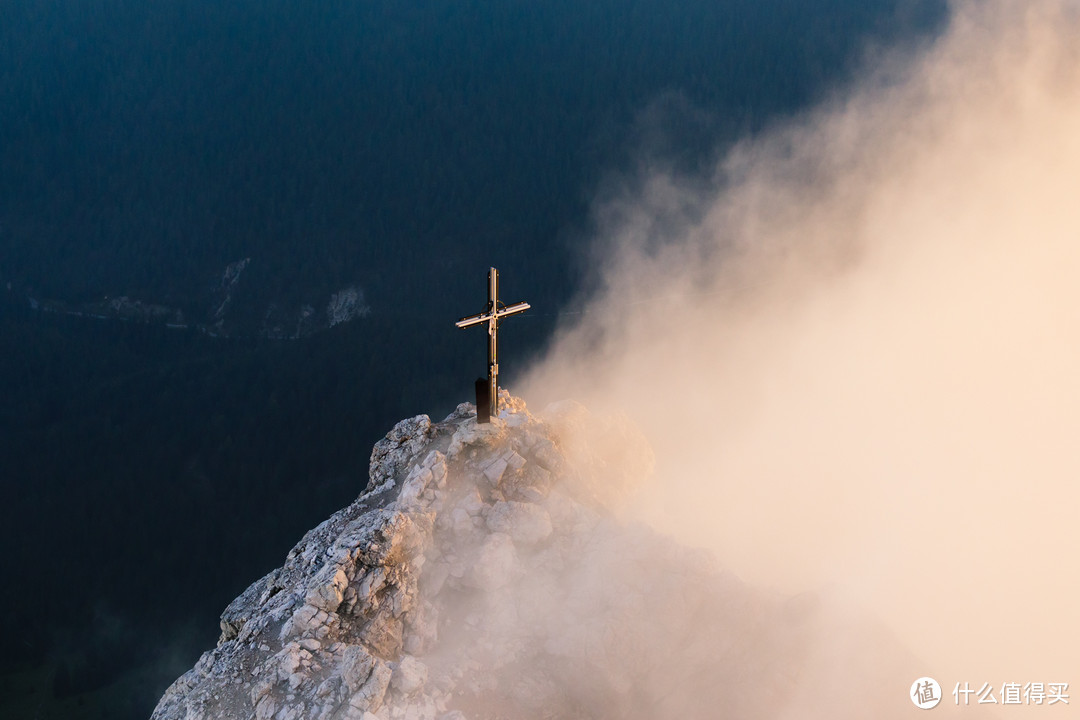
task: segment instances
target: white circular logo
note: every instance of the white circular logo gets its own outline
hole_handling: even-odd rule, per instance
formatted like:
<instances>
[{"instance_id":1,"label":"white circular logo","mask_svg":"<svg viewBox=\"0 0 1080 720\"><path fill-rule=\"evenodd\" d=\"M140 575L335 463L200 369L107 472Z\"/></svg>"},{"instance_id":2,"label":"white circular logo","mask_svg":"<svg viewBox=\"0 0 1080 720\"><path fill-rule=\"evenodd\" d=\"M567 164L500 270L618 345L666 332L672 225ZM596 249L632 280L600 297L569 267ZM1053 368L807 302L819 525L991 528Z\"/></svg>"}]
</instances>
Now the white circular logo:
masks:
<instances>
[{"instance_id":1,"label":"white circular logo","mask_svg":"<svg viewBox=\"0 0 1080 720\"><path fill-rule=\"evenodd\" d=\"M938 682L932 678L928 677L920 677L911 686L909 697L916 706L922 709L931 709L937 706L941 700L941 688Z\"/></svg>"}]
</instances>

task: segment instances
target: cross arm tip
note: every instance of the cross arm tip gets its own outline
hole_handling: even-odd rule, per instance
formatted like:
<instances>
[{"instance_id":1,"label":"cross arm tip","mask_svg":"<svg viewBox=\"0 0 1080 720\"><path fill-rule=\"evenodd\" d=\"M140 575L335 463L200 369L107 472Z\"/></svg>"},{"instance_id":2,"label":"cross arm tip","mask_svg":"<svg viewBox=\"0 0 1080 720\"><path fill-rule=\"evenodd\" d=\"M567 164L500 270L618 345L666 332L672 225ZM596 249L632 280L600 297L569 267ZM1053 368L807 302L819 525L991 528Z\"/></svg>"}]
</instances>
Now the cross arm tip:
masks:
<instances>
[{"instance_id":1,"label":"cross arm tip","mask_svg":"<svg viewBox=\"0 0 1080 720\"><path fill-rule=\"evenodd\" d=\"M487 319L481 315L468 316L455 322L455 327L464 328L484 322Z\"/></svg>"},{"instance_id":2,"label":"cross arm tip","mask_svg":"<svg viewBox=\"0 0 1080 720\"><path fill-rule=\"evenodd\" d=\"M519 313L531 308L531 305L527 302L520 302L506 307L498 312L502 316Z\"/></svg>"}]
</instances>

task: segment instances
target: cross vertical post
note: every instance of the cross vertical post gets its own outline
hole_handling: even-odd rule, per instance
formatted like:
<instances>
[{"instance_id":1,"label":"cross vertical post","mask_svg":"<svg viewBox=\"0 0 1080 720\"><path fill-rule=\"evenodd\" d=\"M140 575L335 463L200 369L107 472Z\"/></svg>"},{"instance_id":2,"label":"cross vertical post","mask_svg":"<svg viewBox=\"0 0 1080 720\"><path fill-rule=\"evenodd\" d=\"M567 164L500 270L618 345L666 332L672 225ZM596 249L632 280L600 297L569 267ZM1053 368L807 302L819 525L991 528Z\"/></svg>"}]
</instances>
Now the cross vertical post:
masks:
<instances>
[{"instance_id":1,"label":"cross vertical post","mask_svg":"<svg viewBox=\"0 0 1080 720\"><path fill-rule=\"evenodd\" d=\"M490 417L496 417L498 413L498 368L497 345L498 316L496 311L498 303L498 270L491 266L488 277L488 309L491 314L488 324L489 333L488 352L488 382L489 386L488 393L490 412Z\"/></svg>"},{"instance_id":2,"label":"cross vertical post","mask_svg":"<svg viewBox=\"0 0 1080 720\"><path fill-rule=\"evenodd\" d=\"M478 422L487 422L489 418L498 415L498 373L497 336L498 324L502 318L522 312L531 307L528 302L519 302L509 306L502 306L498 298L498 270L491 266L488 276L488 302L484 311L476 315L463 318L455 323L460 329L487 322L488 328L488 373L486 398L481 397L482 380L477 380L477 408Z\"/></svg>"}]
</instances>

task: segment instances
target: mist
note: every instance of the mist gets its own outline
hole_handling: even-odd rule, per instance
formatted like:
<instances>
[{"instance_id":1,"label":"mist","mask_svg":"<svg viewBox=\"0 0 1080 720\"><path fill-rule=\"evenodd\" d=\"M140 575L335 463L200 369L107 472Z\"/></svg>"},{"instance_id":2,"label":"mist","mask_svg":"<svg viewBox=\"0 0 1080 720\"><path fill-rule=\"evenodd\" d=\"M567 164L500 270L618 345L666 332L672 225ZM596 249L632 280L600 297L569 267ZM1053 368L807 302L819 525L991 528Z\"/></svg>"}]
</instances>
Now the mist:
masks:
<instances>
[{"instance_id":1,"label":"mist","mask_svg":"<svg viewBox=\"0 0 1080 720\"><path fill-rule=\"evenodd\" d=\"M813 592L879 617L949 692L955 682L1078 682L1075 654L1080 635L1070 611L1080 604L1080 572L1076 559L1080 418L1080 206L1075 195L1080 169L1080 11L1074 2L956 2L946 31L922 47L869 52L861 77L819 107L733 147L706 178L681 176L651 158L637 176L612 182L595 205L594 287L519 389L531 403L572 396L594 410L625 412L641 427L656 453L656 471L627 512L682 542L710 549L724 566L748 582L790 593ZM915 678L896 678L903 689Z\"/></svg>"}]
</instances>

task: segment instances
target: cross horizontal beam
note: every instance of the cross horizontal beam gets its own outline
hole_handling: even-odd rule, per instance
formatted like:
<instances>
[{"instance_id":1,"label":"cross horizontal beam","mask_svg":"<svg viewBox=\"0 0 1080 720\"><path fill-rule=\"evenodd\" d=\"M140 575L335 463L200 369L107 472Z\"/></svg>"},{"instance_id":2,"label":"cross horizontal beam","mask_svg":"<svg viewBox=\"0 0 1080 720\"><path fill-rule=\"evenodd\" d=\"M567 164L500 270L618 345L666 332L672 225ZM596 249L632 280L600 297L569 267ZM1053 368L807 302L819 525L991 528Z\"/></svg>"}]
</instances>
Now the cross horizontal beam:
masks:
<instances>
[{"instance_id":1,"label":"cross horizontal beam","mask_svg":"<svg viewBox=\"0 0 1080 720\"><path fill-rule=\"evenodd\" d=\"M526 302L519 302L496 311L493 313L489 310L479 314L463 318L454 324L460 328L466 328L484 322L512 315L523 312L532 306Z\"/></svg>"}]
</instances>

